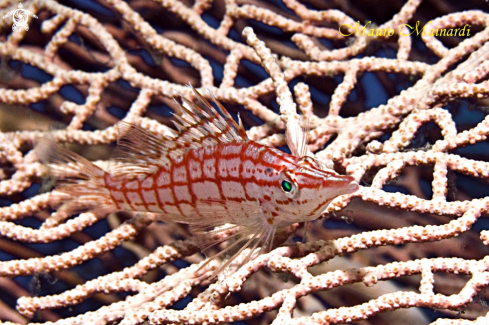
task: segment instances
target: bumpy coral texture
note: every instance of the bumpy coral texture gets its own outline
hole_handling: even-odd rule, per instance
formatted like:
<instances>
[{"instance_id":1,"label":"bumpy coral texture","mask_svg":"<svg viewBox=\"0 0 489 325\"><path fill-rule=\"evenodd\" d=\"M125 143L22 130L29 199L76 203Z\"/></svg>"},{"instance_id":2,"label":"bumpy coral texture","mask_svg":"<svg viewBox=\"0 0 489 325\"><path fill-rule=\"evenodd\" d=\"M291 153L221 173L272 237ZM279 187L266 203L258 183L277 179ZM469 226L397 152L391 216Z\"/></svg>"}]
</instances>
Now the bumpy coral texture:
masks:
<instances>
[{"instance_id":1,"label":"bumpy coral texture","mask_svg":"<svg viewBox=\"0 0 489 325\"><path fill-rule=\"evenodd\" d=\"M320 1L160 0L55 2L47 0L24 1L23 6L39 17L29 19L29 30L12 30L12 19L0 20L0 324L168 324L209 324L241 321L256 324L488 324L489 249L489 190L488 133L489 16L485 1ZM175 91L192 99L189 82L210 99L207 88L236 116L239 112L251 139L293 151L304 136L298 125L307 119L310 130L308 149L327 168L356 177L361 190L334 200L320 219L309 225L296 224L277 233L273 250L252 260L239 269L236 262L215 280L207 278L221 261L211 261L195 277L195 271L204 260L186 226L160 223L154 214L111 213L107 216L85 213L71 215L51 209L47 203L57 199L48 172L31 151L36 139L47 136L105 167L118 136L117 121L123 120L164 135L169 133ZM0 18L17 7L18 1L0 0ZM458 29L458 36L432 36L428 30ZM411 33L418 22L426 35L400 36ZM468 24L471 35L459 33ZM393 29L393 36L377 32Z\"/></svg>"}]
</instances>

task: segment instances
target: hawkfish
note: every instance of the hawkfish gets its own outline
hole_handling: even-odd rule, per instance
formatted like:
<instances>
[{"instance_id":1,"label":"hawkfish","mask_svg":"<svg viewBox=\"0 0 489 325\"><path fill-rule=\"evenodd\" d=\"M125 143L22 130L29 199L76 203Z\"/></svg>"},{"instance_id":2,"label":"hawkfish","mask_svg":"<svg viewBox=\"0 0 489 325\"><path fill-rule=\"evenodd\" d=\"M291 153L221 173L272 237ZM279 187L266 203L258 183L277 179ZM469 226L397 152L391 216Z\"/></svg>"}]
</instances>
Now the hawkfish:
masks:
<instances>
[{"instance_id":1,"label":"hawkfish","mask_svg":"<svg viewBox=\"0 0 489 325\"><path fill-rule=\"evenodd\" d=\"M41 139L35 150L49 166L52 174L57 177L56 190L58 199L51 204L59 211L68 214L91 211L100 216L119 211L158 213L160 220L189 224L192 232L204 234L198 242L201 249L205 250L223 241L220 236L211 236L223 232L233 233L234 242L212 258L232 250L237 251L218 271L222 269L247 248L251 251L268 252L271 248L276 230L293 224L317 219L332 200L341 195L356 192L358 185L353 177L326 170L311 156L296 156L249 139L241 121L237 123L223 106L210 94L216 109L196 90L192 87L197 103L181 97L181 103L175 100L183 114L174 116L175 131L172 136L163 136L127 122L118 122L119 136L116 149L106 171L86 159L49 140Z\"/></svg>"}]
</instances>

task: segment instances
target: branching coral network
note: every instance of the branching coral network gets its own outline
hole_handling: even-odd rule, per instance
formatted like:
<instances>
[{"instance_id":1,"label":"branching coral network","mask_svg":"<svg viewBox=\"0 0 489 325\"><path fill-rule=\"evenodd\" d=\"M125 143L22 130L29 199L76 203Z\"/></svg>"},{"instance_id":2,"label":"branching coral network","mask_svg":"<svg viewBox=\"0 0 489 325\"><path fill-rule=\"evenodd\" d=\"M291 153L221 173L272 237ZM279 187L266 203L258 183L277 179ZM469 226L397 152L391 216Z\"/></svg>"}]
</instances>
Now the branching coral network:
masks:
<instances>
[{"instance_id":1,"label":"branching coral network","mask_svg":"<svg viewBox=\"0 0 489 325\"><path fill-rule=\"evenodd\" d=\"M488 133L489 17L487 3L478 8L474 2L444 1L371 2L198 0L96 1L59 3L48 0L24 1L23 6L40 18L28 21L30 28L12 30L12 19L0 19L0 324L168 324L209 324L238 321L280 324L489 324L489 240ZM117 121L126 121L170 137L171 111L179 115L171 101L176 92L192 99L189 82L210 99L207 89L235 115L239 112L251 139L295 153L304 136L298 125L308 120L308 150L326 167L355 177L362 186L358 192L335 199L323 214L324 218L309 225L296 224L277 233L273 250L239 266L239 260L215 280L208 279L219 261L213 261L195 273L204 260L187 229L183 225L163 224L152 214L113 213L107 216L85 213L71 215L51 209L48 203L56 198L48 172L31 151L35 140L46 136L69 147L105 167L118 136ZM0 18L18 7L18 1L0 1Z\"/></svg>"}]
</instances>

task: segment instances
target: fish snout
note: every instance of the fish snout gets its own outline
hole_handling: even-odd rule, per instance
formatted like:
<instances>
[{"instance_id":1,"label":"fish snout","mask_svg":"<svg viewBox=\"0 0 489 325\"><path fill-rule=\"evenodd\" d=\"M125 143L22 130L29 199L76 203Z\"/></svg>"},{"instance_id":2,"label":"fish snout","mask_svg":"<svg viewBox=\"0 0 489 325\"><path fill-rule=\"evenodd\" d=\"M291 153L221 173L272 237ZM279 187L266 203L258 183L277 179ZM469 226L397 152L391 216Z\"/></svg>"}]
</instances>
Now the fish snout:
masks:
<instances>
[{"instance_id":1,"label":"fish snout","mask_svg":"<svg viewBox=\"0 0 489 325\"><path fill-rule=\"evenodd\" d=\"M334 175L328 177L324 179L323 187L335 188L337 191L337 195L341 195L354 193L359 189L359 185L356 181L354 177L347 175Z\"/></svg>"}]
</instances>

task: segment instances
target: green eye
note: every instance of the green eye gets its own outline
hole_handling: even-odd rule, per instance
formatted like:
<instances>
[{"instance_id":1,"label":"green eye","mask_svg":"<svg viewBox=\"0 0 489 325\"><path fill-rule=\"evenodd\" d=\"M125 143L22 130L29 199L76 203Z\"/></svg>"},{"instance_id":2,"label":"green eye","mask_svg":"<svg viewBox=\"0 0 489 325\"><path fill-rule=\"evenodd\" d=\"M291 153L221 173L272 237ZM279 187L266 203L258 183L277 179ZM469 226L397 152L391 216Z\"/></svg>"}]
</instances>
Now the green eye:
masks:
<instances>
[{"instance_id":1,"label":"green eye","mask_svg":"<svg viewBox=\"0 0 489 325\"><path fill-rule=\"evenodd\" d=\"M285 196L290 199L296 198L299 194L299 190L300 190L298 185L295 181L293 173L287 170L286 170L281 173L280 178L280 186Z\"/></svg>"},{"instance_id":2,"label":"green eye","mask_svg":"<svg viewBox=\"0 0 489 325\"><path fill-rule=\"evenodd\" d=\"M288 192L290 192L292 189L292 183L288 181L284 180L283 182L282 180L281 186L283 190L283 191Z\"/></svg>"}]
</instances>

